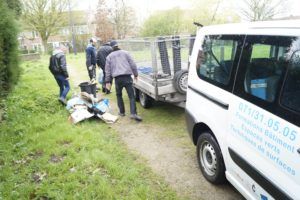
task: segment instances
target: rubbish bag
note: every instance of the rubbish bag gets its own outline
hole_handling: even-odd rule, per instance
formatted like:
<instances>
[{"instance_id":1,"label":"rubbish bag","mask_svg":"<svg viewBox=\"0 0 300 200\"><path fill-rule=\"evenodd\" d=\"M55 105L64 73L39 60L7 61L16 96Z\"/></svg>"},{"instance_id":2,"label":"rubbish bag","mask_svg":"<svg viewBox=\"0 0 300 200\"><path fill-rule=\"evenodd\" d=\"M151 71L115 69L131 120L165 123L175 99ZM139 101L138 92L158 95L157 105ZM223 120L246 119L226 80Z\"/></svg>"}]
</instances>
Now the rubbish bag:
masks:
<instances>
[{"instance_id":1,"label":"rubbish bag","mask_svg":"<svg viewBox=\"0 0 300 200\"><path fill-rule=\"evenodd\" d=\"M109 101L108 99L104 99L98 103L95 104L94 107L99 110L103 113L107 112L109 109Z\"/></svg>"},{"instance_id":2,"label":"rubbish bag","mask_svg":"<svg viewBox=\"0 0 300 200\"><path fill-rule=\"evenodd\" d=\"M98 82L101 84L103 84L103 78L104 76L103 71L100 67L99 69Z\"/></svg>"}]
</instances>

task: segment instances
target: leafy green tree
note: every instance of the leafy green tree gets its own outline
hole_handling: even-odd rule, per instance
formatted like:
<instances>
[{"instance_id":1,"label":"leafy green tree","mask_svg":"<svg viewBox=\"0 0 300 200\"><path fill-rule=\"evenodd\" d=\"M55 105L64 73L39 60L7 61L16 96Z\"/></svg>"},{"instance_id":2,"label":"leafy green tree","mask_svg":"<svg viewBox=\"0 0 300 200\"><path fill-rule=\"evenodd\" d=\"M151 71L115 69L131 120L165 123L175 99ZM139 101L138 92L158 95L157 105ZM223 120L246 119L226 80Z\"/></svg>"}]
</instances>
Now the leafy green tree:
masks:
<instances>
[{"instance_id":1,"label":"leafy green tree","mask_svg":"<svg viewBox=\"0 0 300 200\"><path fill-rule=\"evenodd\" d=\"M16 22L14 16L11 11L8 7L5 0L0 0L0 11L1 9L0 16L0 87L1 95L2 97L4 89L9 89L11 85L17 82L19 74L18 59L17 47L18 47L17 39L18 31Z\"/></svg>"},{"instance_id":2,"label":"leafy green tree","mask_svg":"<svg viewBox=\"0 0 300 200\"><path fill-rule=\"evenodd\" d=\"M229 4L229 0L226 1L222 0L195 0L193 3L193 8L186 10L182 10L178 8L174 8L166 11L161 11L154 14L147 19L143 25L141 32L141 36L149 36L168 35L179 34L179 33L192 34L196 32L196 28L193 22L198 22L203 25L219 24L231 22L236 22L240 21L240 17L230 8Z\"/></svg>"},{"instance_id":3,"label":"leafy green tree","mask_svg":"<svg viewBox=\"0 0 300 200\"><path fill-rule=\"evenodd\" d=\"M144 36L151 36L168 35L172 35L177 34L181 32L183 27L184 19L183 20L184 13L181 9L177 8L175 8L165 11L161 11L154 14L147 19L144 23L142 29L141 35Z\"/></svg>"},{"instance_id":4,"label":"leafy green tree","mask_svg":"<svg viewBox=\"0 0 300 200\"><path fill-rule=\"evenodd\" d=\"M63 13L67 8L68 4L68 0L22 0L22 18L26 24L38 32L42 40L43 45L45 54L47 51L47 42L49 37L57 32L59 28L63 26L67 23L67 19L63 17Z\"/></svg>"}]
</instances>

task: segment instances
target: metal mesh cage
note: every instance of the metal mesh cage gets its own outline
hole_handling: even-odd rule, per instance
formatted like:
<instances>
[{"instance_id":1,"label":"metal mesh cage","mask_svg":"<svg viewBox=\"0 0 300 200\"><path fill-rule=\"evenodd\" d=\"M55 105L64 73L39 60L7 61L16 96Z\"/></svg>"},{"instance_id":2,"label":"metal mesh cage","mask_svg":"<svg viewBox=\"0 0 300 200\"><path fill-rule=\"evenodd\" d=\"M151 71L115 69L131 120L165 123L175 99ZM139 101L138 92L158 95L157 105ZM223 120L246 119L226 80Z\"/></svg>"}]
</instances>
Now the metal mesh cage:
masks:
<instances>
[{"instance_id":1,"label":"metal mesh cage","mask_svg":"<svg viewBox=\"0 0 300 200\"><path fill-rule=\"evenodd\" d=\"M138 67L139 72L153 77L154 76L158 78L161 77L173 77L176 72L182 69L188 69L188 64L190 51L193 40L193 37L189 36L175 36L171 37L167 37L149 38L144 39L126 40L119 40L118 43L120 48L129 52L131 56L132 56Z\"/></svg>"}]
</instances>

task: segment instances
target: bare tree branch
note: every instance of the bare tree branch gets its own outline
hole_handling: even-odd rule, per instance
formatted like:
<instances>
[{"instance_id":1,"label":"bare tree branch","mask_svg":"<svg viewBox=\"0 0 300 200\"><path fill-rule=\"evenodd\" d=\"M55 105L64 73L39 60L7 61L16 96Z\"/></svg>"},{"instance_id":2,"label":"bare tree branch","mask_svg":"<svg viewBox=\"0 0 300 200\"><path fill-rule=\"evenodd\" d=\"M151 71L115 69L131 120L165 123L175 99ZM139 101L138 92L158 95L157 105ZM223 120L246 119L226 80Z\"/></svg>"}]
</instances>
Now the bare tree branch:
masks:
<instances>
[{"instance_id":1,"label":"bare tree branch","mask_svg":"<svg viewBox=\"0 0 300 200\"><path fill-rule=\"evenodd\" d=\"M211 21L211 23L213 23L215 19L215 17L217 13L219 6L221 2L221 0L218 0L215 11L214 11Z\"/></svg>"},{"instance_id":2,"label":"bare tree branch","mask_svg":"<svg viewBox=\"0 0 300 200\"><path fill-rule=\"evenodd\" d=\"M283 8L287 0L243 0L245 7L241 9L241 13L247 20L252 21L268 20L273 18L277 15L281 14L283 12Z\"/></svg>"},{"instance_id":3,"label":"bare tree branch","mask_svg":"<svg viewBox=\"0 0 300 200\"><path fill-rule=\"evenodd\" d=\"M124 0L114 0L114 4L111 8L107 6L106 1L107 0L99 0L98 4L97 15L96 13L97 23L97 36L104 40L108 37L107 34L112 33L111 34L110 38L117 37L115 38L121 39L125 38L133 29L134 31L135 23L135 15L134 10L126 5ZM102 29L106 29L107 31L102 30ZM113 29L113 33L110 32L112 32ZM104 15L102 14L105 13Z\"/></svg>"}]
</instances>

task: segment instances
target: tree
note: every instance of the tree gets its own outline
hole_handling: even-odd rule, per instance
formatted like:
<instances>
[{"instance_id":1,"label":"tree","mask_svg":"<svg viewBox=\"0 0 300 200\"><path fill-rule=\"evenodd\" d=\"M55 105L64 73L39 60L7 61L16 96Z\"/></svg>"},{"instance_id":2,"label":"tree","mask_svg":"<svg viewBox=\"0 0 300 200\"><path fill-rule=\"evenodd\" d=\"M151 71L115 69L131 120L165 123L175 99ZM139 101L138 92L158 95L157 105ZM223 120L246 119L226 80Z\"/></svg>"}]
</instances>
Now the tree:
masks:
<instances>
[{"instance_id":1,"label":"tree","mask_svg":"<svg viewBox=\"0 0 300 200\"><path fill-rule=\"evenodd\" d=\"M141 35L144 36L155 36L172 35L180 33L183 29L184 19L183 20L184 12L180 9L178 8L174 8L166 11L161 11L154 14L147 19L144 23L142 29Z\"/></svg>"},{"instance_id":2,"label":"tree","mask_svg":"<svg viewBox=\"0 0 300 200\"><path fill-rule=\"evenodd\" d=\"M252 21L256 21L267 20L271 19L277 15L282 13L283 12L283 8L287 0L243 0L245 5L244 4L244 8L242 8L242 14L247 20Z\"/></svg>"},{"instance_id":3,"label":"tree","mask_svg":"<svg viewBox=\"0 0 300 200\"><path fill-rule=\"evenodd\" d=\"M63 17L63 13L66 9L68 4L67 0L22 0L22 19L30 26L36 31L38 32L42 40L44 52L47 52L47 44L48 38L59 30L59 28L66 24L67 20Z\"/></svg>"},{"instance_id":4,"label":"tree","mask_svg":"<svg viewBox=\"0 0 300 200\"><path fill-rule=\"evenodd\" d=\"M14 11L17 16L20 16L21 12L21 4L20 0L6 0L7 4L9 8L10 9Z\"/></svg>"},{"instance_id":5,"label":"tree","mask_svg":"<svg viewBox=\"0 0 300 200\"><path fill-rule=\"evenodd\" d=\"M115 0L114 3L114 5L110 12L111 23L112 22L113 23L116 34L118 39L124 39L135 27L135 13L133 9L125 4L124 0Z\"/></svg>"},{"instance_id":6,"label":"tree","mask_svg":"<svg viewBox=\"0 0 300 200\"><path fill-rule=\"evenodd\" d=\"M99 0L98 3L96 17L96 36L100 38L101 38L102 41L106 42L114 36L113 25L110 21L109 16L109 9L107 5L105 0Z\"/></svg>"},{"instance_id":7,"label":"tree","mask_svg":"<svg viewBox=\"0 0 300 200\"><path fill-rule=\"evenodd\" d=\"M189 19L191 19L200 23L204 25L219 24L231 22L229 23L241 21L240 20L240 18L232 8L233 7L233 2L229 0L223 1L225 0L196 0L194 4L194 9L189 12Z\"/></svg>"},{"instance_id":8,"label":"tree","mask_svg":"<svg viewBox=\"0 0 300 200\"><path fill-rule=\"evenodd\" d=\"M115 38L122 39L129 35L133 33L135 29L135 12L131 7L127 6L124 0L114 0L114 2L109 2L109 7L106 0L99 0L98 3L96 17L97 28L96 29L96 35L104 41L111 38Z\"/></svg>"},{"instance_id":9,"label":"tree","mask_svg":"<svg viewBox=\"0 0 300 200\"><path fill-rule=\"evenodd\" d=\"M203 25L218 24L232 22L236 22L240 21L239 16L232 10L230 6L231 2L228 0L224 1L220 0L194 0L193 4L193 8L188 10L182 10L178 8L174 8L169 10L157 12L149 17L144 23L141 31L141 35L144 36L172 35L182 33L189 34L193 34L197 30L193 22L198 22Z\"/></svg>"}]
</instances>

